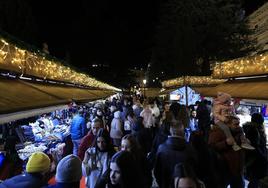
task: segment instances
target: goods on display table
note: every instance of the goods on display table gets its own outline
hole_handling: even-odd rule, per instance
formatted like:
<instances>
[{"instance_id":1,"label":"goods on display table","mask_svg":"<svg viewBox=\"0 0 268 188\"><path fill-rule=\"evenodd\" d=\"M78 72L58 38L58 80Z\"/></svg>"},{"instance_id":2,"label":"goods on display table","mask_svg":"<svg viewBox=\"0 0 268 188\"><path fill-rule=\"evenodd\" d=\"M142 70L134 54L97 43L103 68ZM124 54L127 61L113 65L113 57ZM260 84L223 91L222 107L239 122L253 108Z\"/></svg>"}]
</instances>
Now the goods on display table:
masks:
<instances>
[{"instance_id":1,"label":"goods on display table","mask_svg":"<svg viewBox=\"0 0 268 188\"><path fill-rule=\"evenodd\" d=\"M30 142L30 145L24 146L26 147L17 151L20 158L20 159L24 160L23 161L28 159L31 155L32 153L37 152L43 152L48 149L47 148L46 146L42 144L38 145L32 144Z\"/></svg>"},{"instance_id":2,"label":"goods on display table","mask_svg":"<svg viewBox=\"0 0 268 188\"><path fill-rule=\"evenodd\" d=\"M265 130L266 135L268 135L268 105L267 104L263 106L262 109L262 113L264 118L264 122Z\"/></svg>"},{"instance_id":3,"label":"goods on display table","mask_svg":"<svg viewBox=\"0 0 268 188\"><path fill-rule=\"evenodd\" d=\"M20 131L16 131L21 143L17 144L16 147L18 155L21 160L26 161L30 157L32 153L37 152L44 152L51 155L54 161L57 162L60 160L63 154L65 144L64 142L66 137L70 136L69 127L69 120L63 120L59 118L53 118L50 116L44 115L33 123L30 123L27 125L20 126Z\"/></svg>"}]
</instances>

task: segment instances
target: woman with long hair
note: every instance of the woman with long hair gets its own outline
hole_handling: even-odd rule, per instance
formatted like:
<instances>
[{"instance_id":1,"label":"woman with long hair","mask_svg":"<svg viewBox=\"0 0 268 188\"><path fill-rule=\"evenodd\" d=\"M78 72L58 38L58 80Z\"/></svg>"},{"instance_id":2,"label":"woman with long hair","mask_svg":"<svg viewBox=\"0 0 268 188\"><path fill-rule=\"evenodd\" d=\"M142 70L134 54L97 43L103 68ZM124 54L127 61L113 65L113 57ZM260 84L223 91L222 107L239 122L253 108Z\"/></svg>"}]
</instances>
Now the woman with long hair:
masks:
<instances>
[{"instance_id":1,"label":"woman with long hair","mask_svg":"<svg viewBox=\"0 0 268 188\"><path fill-rule=\"evenodd\" d=\"M205 188L205 187L204 183L199 180L196 175L191 165L186 162L187 163L178 163L174 168L174 175L173 173L174 181L174 187L177 188L191 187L192 188Z\"/></svg>"},{"instance_id":2,"label":"woman with long hair","mask_svg":"<svg viewBox=\"0 0 268 188\"><path fill-rule=\"evenodd\" d=\"M121 143L121 150L124 151L128 151L133 155L134 159L137 163L139 169L141 170L142 174L141 176L144 187L151 187L152 181L152 176L149 165L146 158L145 154L142 151L136 139L133 135L129 134L123 137Z\"/></svg>"},{"instance_id":3,"label":"woman with long hair","mask_svg":"<svg viewBox=\"0 0 268 188\"><path fill-rule=\"evenodd\" d=\"M104 129L100 129L96 137L95 145L87 150L82 164L83 174L86 178L86 184L87 188L93 188L98 180L109 168L111 158L115 152L113 147L111 143L112 143L108 132Z\"/></svg>"},{"instance_id":4,"label":"woman with long hair","mask_svg":"<svg viewBox=\"0 0 268 188\"><path fill-rule=\"evenodd\" d=\"M138 177L140 173L138 167L137 169L137 164L133 157L133 156L130 152L126 151L120 151L113 156L110 165L110 180L108 184L108 187L129 188L134 188L143 187L139 177Z\"/></svg>"}]
</instances>

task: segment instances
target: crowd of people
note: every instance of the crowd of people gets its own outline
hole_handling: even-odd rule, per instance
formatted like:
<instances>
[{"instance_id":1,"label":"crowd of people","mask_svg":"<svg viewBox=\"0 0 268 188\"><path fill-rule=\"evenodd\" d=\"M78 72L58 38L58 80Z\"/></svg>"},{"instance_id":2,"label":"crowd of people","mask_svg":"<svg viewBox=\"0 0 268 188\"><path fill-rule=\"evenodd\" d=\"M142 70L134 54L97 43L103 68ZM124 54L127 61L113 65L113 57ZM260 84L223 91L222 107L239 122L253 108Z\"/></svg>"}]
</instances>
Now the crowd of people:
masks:
<instances>
[{"instance_id":1,"label":"crowd of people","mask_svg":"<svg viewBox=\"0 0 268 188\"><path fill-rule=\"evenodd\" d=\"M83 106L74 107L75 114L71 121L70 130L73 147L73 153L61 159L57 165L55 175L56 185L47 185L50 171L50 160L47 155L41 152L34 153L28 160L25 173L6 180L0 184L0 188L23 187L30 187L79 188L81 177L85 176L85 184L87 188L136 188L140 187L147 188L155 186L162 188L184 188L188 187L199 188L225 188L229 185L233 188L244 188L246 178L249 182L248 188L258 188L260 179L267 175L267 160L266 137L263 125L264 121L262 115L258 113L252 114L251 121L245 123L241 128L240 121L232 104L231 95L220 93L213 103L205 100L188 107L175 102L171 103L168 101L160 102L157 98L148 100L136 96L130 97L114 98L110 101Z\"/></svg>"}]
</instances>

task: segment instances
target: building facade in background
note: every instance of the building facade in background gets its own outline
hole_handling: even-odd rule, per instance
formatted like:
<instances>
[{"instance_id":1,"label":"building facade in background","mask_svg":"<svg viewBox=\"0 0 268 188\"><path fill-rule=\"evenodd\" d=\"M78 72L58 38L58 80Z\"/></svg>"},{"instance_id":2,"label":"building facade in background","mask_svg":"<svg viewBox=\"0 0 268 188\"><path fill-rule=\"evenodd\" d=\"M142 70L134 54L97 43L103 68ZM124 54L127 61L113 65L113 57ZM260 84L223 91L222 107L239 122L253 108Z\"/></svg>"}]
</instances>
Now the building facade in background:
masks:
<instances>
[{"instance_id":1,"label":"building facade in background","mask_svg":"<svg viewBox=\"0 0 268 188\"><path fill-rule=\"evenodd\" d=\"M248 18L249 26L254 32L255 33L251 36L256 40L256 52L258 53L267 52L268 50L268 2L251 14Z\"/></svg>"}]
</instances>

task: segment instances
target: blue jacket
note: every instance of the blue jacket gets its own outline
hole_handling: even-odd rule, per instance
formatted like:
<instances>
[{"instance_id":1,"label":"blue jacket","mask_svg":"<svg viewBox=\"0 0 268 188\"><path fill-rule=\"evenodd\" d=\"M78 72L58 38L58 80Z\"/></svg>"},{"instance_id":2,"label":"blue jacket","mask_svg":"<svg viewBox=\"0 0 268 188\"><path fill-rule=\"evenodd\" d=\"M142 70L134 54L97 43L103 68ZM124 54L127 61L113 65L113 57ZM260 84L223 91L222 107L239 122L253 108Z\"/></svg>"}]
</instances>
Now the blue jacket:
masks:
<instances>
[{"instance_id":1,"label":"blue jacket","mask_svg":"<svg viewBox=\"0 0 268 188\"><path fill-rule=\"evenodd\" d=\"M86 124L85 120L82 116L78 115L76 115L73 119L71 125L70 131L72 140L76 140L80 139L84 137L86 133Z\"/></svg>"},{"instance_id":2,"label":"blue jacket","mask_svg":"<svg viewBox=\"0 0 268 188\"><path fill-rule=\"evenodd\" d=\"M2 183L0 183L0 188L39 188L43 187L47 185L47 183L43 181L41 175L37 174L30 174L26 173L24 174L18 175L6 180Z\"/></svg>"}]
</instances>

